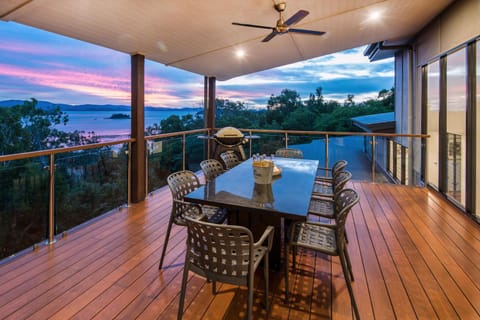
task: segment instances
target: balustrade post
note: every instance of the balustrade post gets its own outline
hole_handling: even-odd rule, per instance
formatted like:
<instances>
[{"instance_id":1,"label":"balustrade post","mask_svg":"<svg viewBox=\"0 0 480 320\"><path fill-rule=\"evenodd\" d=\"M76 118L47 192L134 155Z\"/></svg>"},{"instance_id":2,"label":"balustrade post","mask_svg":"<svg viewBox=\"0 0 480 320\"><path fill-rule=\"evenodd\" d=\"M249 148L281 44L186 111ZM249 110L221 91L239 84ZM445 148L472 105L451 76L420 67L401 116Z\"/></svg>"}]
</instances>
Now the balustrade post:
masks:
<instances>
[{"instance_id":1,"label":"balustrade post","mask_svg":"<svg viewBox=\"0 0 480 320\"><path fill-rule=\"evenodd\" d=\"M145 187L147 198L149 193L150 192L148 192L149 176L149 155L148 144L146 140L145 143L145 150L146 154L145 159Z\"/></svg>"},{"instance_id":2,"label":"balustrade post","mask_svg":"<svg viewBox=\"0 0 480 320\"><path fill-rule=\"evenodd\" d=\"M127 163L128 161L127 168L127 206L130 206L131 204L131 185L132 165L132 158L131 154L132 148L132 143L130 142L128 143L127 158Z\"/></svg>"},{"instance_id":3,"label":"balustrade post","mask_svg":"<svg viewBox=\"0 0 480 320\"><path fill-rule=\"evenodd\" d=\"M252 140L250 137L249 142L249 156L251 159L252 155ZM250 129L249 134L251 136L252 136L252 132Z\"/></svg>"},{"instance_id":4,"label":"balustrade post","mask_svg":"<svg viewBox=\"0 0 480 320\"><path fill-rule=\"evenodd\" d=\"M285 148L288 148L288 134L289 133L285 132Z\"/></svg>"},{"instance_id":5,"label":"balustrade post","mask_svg":"<svg viewBox=\"0 0 480 320\"><path fill-rule=\"evenodd\" d=\"M376 141L375 136L372 136L372 183L376 182L375 181L375 149Z\"/></svg>"},{"instance_id":6,"label":"balustrade post","mask_svg":"<svg viewBox=\"0 0 480 320\"><path fill-rule=\"evenodd\" d=\"M54 181L55 177L54 174L55 170L54 155L52 152L49 157L49 194L49 206L48 229L48 245L55 243L55 218L54 211L55 213L54 200L54 188L55 184Z\"/></svg>"},{"instance_id":7,"label":"balustrade post","mask_svg":"<svg viewBox=\"0 0 480 320\"><path fill-rule=\"evenodd\" d=\"M327 133L325 136L325 168L328 168L329 160L329 136Z\"/></svg>"},{"instance_id":8,"label":"balustrade post","mask_svg":"<svg viewBox=\"0 0 480 320\"><path fill-rule=\"evenodd\" d=\"M186 170L186 135L184 134L182 134L182 170Z\"/></svg>"}]
</instances>

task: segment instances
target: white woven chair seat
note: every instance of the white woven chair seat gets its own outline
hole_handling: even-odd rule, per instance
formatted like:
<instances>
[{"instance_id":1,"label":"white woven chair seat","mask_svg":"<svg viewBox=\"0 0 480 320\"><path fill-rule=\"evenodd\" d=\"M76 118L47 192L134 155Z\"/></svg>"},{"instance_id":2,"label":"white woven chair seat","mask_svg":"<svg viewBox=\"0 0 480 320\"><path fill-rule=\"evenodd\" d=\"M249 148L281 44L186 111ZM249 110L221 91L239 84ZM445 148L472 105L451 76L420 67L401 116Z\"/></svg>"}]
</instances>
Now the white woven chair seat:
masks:
<instances>
[{"instance_id":1,"label":"white woven chair seat","mask_svg":"<svg viewBox=\"0 0 480 320\"><path fill-rule=\"evenodd\" d=\"M309 208L309 212L307 213L311 214L325 217L333 219L335 214L334 209L334 202L332 201L325 200L312 198L310 202Z\"/></svg>"},{"instance_id":2,"label":"white woven chair seat","mask_svg":"<svg viewBox=\"0 0 480 320\"><path fill-rule=\"evenodd\" d=\"M294 235L292 240L292 244L298 246L307 248L326 253L332 255L337 255L337 249L335 233L334 229L316 225L308 223L297 223L294 228Z\"/></svg>"},{"instance_id":3,"label":"white woven chair seat","mask_svg":"<svg viewBox=\"0 0 480 320\"><path fill-rule=\"evenodd\" d=\"M319 183L315 183L313 189L313 193L315 193L324 195L333 196L333 186L330 184Z\"/></svg>"}]
</instances>

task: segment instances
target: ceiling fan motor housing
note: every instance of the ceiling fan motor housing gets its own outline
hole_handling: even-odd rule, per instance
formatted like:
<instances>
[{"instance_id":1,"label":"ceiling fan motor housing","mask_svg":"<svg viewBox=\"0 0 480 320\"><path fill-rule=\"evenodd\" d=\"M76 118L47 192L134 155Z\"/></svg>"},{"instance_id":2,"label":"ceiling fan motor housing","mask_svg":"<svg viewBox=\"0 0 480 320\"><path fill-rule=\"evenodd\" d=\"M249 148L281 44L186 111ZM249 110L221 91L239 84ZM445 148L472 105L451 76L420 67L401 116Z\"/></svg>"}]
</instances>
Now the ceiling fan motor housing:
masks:
<instances>
[{"instance_id":1,"label":"ceiling fan motor housing","mask_svg":"<svg viewBox=\"0 0 480 320\"><path fill-rule=\"evenodd\" d=\"M282 2L275 4L275 9L279 12L283 12L286 8L286 4L285 2Z\"/></svg>"}]
</instances>

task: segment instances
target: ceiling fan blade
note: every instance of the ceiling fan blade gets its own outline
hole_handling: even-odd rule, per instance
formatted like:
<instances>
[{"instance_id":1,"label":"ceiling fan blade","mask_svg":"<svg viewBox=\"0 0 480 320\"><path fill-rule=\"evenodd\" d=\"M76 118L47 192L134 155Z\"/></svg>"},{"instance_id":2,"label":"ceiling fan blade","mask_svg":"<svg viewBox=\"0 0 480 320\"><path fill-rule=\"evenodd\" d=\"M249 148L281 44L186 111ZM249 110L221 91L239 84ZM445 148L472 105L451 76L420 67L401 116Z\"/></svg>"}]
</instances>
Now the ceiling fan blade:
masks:
<instances>
[{"instance_id":1,"label":"ceiling fan blade","mask_svg":"<svg viewBox=\"0 0 480 320\"><path fill-rule=\"evenodd\" d=\"M299 11L285 21L285 25L289 26L297 23L304 18L309 14L309 12L305 10L299 10Z\"/></svg>"},{"instance_id":2,"label":"ceiling fan blade","mask_svg":"<svg viewBox=\"0 0 480 320\"><path fill-rule=\"evenodd\" d=\"M262 42L267 42L269 41L279 33L275 31L275 30L273 31L262 40Z\"/></svg>"},{"instance_id":3,"label":"ceiling fan blade","mask_svg":"<svg viewBox=\"0 0 480 320\"><path fill-rule=\"evenodd\" d=\"M289 31L290 32L306 34L315 35L323 35L326 33L322 31L309 30L301 29L290 28Z\"/></svg>"},{"instance_id":4,"label":"ceiling fan blade","mask_svg":"<svg viewBox=\"0 0 480 320\"><path fill-rule=\"evenodd\" d=\"M265 29L274 30L274 28L266 26L250 24L240 23L232 22L232 25L244 26L247 27L260 28Z\"/></svg>"}]
</instances>

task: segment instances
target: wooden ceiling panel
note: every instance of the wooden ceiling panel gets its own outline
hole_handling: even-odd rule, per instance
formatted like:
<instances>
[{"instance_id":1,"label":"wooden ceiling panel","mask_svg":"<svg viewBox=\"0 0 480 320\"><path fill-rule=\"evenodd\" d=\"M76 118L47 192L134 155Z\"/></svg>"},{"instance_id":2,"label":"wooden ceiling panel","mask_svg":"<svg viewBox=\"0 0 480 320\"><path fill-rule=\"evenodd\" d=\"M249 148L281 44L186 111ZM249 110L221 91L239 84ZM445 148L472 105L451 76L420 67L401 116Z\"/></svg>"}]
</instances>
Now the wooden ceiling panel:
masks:
<instances>
[{"instance_id":1,"label":"wooden ceiling panel","mask_svg":"<svg viewBox=\"0 0 480 320\"><path fill-rule=\"evenodd\" d=\"M177 67L202 75L215 76L221 81L235 77L375 42L411 37L449 4L453 0L339 0L335 1L317 0L287 0L286 19L301 9L311 12L295 27L328 32L323 36L291 34L277 36L267 43L260 42L270 30L235 26L230 23L235 22L274 26L279 14L273 9L273 0L248 0L236 1L214 0L205 1L191 0L160 1L156 0L64 0L60 1L50 0L4 0L0 10L1 20L14 21L130 54L140 53L150 60ZM374 9L383 11L382 25L369 24L365 20ZM247 52L247 58L240 62L233 53L240 46Z\"/></svg>"}]
</instances>

